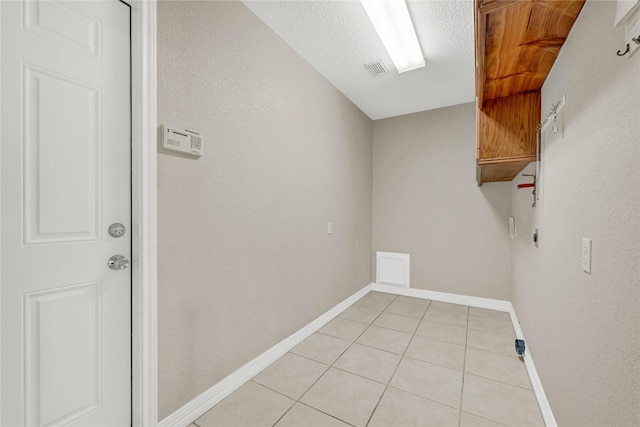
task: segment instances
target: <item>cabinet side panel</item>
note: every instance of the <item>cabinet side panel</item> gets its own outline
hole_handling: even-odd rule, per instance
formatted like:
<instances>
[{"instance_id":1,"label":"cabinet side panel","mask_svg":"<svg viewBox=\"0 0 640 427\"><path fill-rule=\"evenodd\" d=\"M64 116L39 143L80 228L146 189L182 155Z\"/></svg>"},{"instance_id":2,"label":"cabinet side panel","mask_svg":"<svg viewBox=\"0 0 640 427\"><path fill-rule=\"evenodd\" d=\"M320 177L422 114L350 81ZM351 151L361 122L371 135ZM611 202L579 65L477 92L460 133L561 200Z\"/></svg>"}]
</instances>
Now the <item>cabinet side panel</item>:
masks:
<instances>
[{"instance_id":1,"label":"cabinet side panel","mask_svg":"<svg viewBox=\"0 0 640 427\"><path fill-rule=\"evenodd\" d=\"M535 155L536 149L536 127L540 120L540 91L533 91L494 100L486 100L483 110L478 112L480 119L480 129L479 160L515 157L531 155Z\"/></svg>"}]
</instances>

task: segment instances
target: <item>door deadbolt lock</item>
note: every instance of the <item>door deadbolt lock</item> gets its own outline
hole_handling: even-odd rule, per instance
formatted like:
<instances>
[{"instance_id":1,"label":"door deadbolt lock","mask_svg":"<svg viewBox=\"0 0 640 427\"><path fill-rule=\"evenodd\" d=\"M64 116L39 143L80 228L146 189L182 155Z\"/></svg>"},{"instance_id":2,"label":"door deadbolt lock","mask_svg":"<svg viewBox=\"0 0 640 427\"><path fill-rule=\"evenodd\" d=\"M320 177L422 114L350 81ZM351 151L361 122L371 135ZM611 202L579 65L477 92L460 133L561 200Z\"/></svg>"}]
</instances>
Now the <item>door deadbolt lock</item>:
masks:
<instances>
[{"instance_id":1,"label":"door deadbolt lock","mask_svg":"<svg viewBox=\"0 0 640 427\"><path fill-rule=\"evenodd\" d=\"M126 228L123 224L119 223L114 223L109 226L108 231L108 232L111 237L117 238L122 237L126 232Z\"/></svg>"},{"instance_id":2,"label":"door deadbolt lock","mask_svg":"<svg viewBox=\"0 0 640 427\"><path fill-rule=\"evenodd\" d=\"M108 267L113 270L124 270L128 268L130 264L130 261L125 257L121 255L113 255L108 261Z\"/></svg>"}]
</instances>

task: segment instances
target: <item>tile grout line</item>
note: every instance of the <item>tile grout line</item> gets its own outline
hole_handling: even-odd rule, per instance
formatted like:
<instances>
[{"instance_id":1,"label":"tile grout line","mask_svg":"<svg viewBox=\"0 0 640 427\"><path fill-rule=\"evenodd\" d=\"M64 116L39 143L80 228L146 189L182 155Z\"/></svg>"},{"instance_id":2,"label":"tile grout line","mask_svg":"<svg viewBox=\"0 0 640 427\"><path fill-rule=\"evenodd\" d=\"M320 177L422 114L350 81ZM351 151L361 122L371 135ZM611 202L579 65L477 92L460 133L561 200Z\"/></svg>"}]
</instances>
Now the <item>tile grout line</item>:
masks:
<instances>
[{"instance_id":1,"label":"tile grout line","mask_svg":"<svg viewBox=\"0 0 640 427\"><path fill-rule=\"evenodd\" d=\"M296 400L296 399L283 393L268 386L263 384L256 381L253 378L248 381L248 382L252 382L258 385L276 393L289 399L294 401L295 404Z\"/></svg>"},{"instance_id":2,"label":"tile grout line","mask_svg":"<svg viewBox=\"0 0 640 427\"><path fill-rule=\"evenodd\" d=\"M342 353L337 357L340 358L353 344L357 344L371 349L380 351L394 355L404 357L404 353L398 353L383 349L359 342L356 341L365 333L368 328L361 334L360 334L356 340L351 342L353 343ZM352 372L346 371L346 370L333 365L328 365L327 363L319 361L310 357L301 354L290 352L288 352L294 355L305 359L314 362L321 364L330 368L334 368L355 375L359 376L366 379L378 382L382 384L380 381L374 380ZM457 370L456 369L415 358L416 357L406 356L406 357L436 366ZM451 343L443 341L440 341L445 343L452 344L460 346L460 344ZM406 333L406 332L391 330L395 332ZM334 338L345 339L328 335L326 335ZM426 337L417 336L421 338L425 338Z\"/></svg>"},{"instance_id":3,"label":"tile grout line","mask_svg":"<svg viewBox=\"0 0 640 427\"><path fill-rule=\"evenodd\" d=\"M450 408L454 410L458 410L459 408L452 406L449 404L434 400L431 398L422 396L410 391L407 391L396 386L392 386L390 385L387 387L410 395L418 398L435 404L439 406Z\"/></svg>"},{"instance_id":4,"label":"tile grout line","mask_svg":"<svg viewBox=\"0 0 640 427\"><path fill-rule=\"evenodd\" d=\"M320 412L333 418L351 425L353 425L332 415L328 414L323 411L319 409L305 404L301 400L320 379L332 368L334 363L355 343L355 340L351 342L351 343L330 365L326 365L326 364L302 355L288 351L291 353L303 358L319 363L329 367L307 388L307 390L297 399L291 399L295 401L292 406L289 408L276 420L272 426L273 427L284 417L288 414L293 407L297 403L304 405ZM249 380L290 399L292 398L285 395L276 390L270 388L261 384L254 380L255 376ZM380 316L386 309L397 296L391 300L383 310L372 322ZM338 337L333 337L332 335L324 334L318 331L313 333L317 333L334 338L341 339L345 341L349 341ZM357 340L369 327L366 327L363 331L356 339ZM355 306L355 303L350 306L347 309ZM335 317L339 319L339 316ZM349 318L344 320L350 320ZM358 323L364 323L363 321Z\"/></svg>"},{"instance_id":5,"label":"tile grout line","mask_svg":"<svg viewBox=\"0 0 640 427\"><path fill-rule=\"evenodd\" d=\"M348 373L348 374L359 377L366 380L371 381L384 385L385 383L381 382L381 381L366 377L360 374L355 373L339 367L331 365L327 365L323 363L313 359L303 356L295 354L310 361L311 361L323 364L328 367L325 372L329 370L329 368L333 368L342 372ZM403 357L401 354L389 352L388 351L379 349L374 347L366 346L366 347L376 350L382 351L388 353L392 355ZM249 381L253 381L261 385L263 385L252 379ZM358 344L364 346L363 344L358 343L354 342L354 344ZM316 382L309 387L310 389ZM283 393L279 392L277 393L284 395ZM411 359L418 360L418 359L411 358ZM440 366L439 364L434 366ZM287 397L291 398L292 397L286 396ZM270 387L264 386L268 388ZM429 362L424 362L427 363ZM324 371L323 374L324 376ZM299 402L302 403L304 402Z\"/></svg>"},{"instance_id":6,"label":"tile grout line","mask_svg":"<svg viewBox=\"0 0 640 427\"><path fill-rule=\"evenodd\" d=\"M373 381L379 384L386 384L379 381L371 379L372 378L365 377L359 374L348 371L335 366L330 366L318 361L309 358L305 356L299 355L295 355L311 361L323 364L328 367L325 372L329 370L329 368L333 368L349 374L366 380ZM389 387L403 392L420 398L440 405L449 407L453 409L458 409L457 407L428 398L414 393L410 391L404 390L394 386L389 386ZM401 356L401 359L406 357L407 358L425 363L431 365L448 369L454 369L435 364L408 356L397 353L388 352L388 351L375 348L376 347L369 347L374 349L384 351L394 355ZM282 395L291 399L294 399L283 394L260 383L257 383ZM322 411L307 404L298 400L298 402L306 406L313 407L311 408L316 409L321 412ZM411 340L407 346L407 349L410 342L411 344ZM251 381L257 382L252 379ZM481 377L487 379L489 378ZM309 387L310 389L313 385ZM365 346L362 343L361 345ZM336 418L335 416L332 417ZM458 371L461 372L463 371Z\"/></svg>"},{"instance_id":7,"label":"tile grout line","mask_svg":"<svg viewBox=\"0 0 640 427\"><path fill-rule=\"evenodd\" d=\"M298 356L313 362L319 363L327 367L328 370L331 366L326 363L313 359L307 356L296 353L294 353L290 351L290 352L284 354L286 354L290 353L296 356Z\"/></svg>"},{"instance_id":8,"label":"tile grout line","mask_svg":"<svg viewBox=\"0 0 640 427\"><path fill-rule=\"evenodd\" d=\"M356 341L358 339L368 330L370 326L372 326L374 321L380 316L397 297L397 294L393 299L389 300L389 302L382 312L379 313L371 322L367 328L363 330L349 346L342 352L340 354L331 364L327 370L319 377L307 389L296 401L302 404L304 404L305 403L300 401L318 382L330 369L334 367L335 362L341 358L353 345ZM304 405L310 407L323 413L325 413L317 408L308 405ZM341 421L345 422L350 425L352 425L352 424L338 418L334 416L331 417L341 420L339 421ZM334 368L337 369L343 372L346 372L336 367ZM346 309L353 307L353 303L351 306ZM353 375L357 375L352 373L348 372L349 373ZM363 379L364 377L359 376ZM309 358L308 358L310 360L314 360ZM369 380L371 379L366 378ZM282 417L278 420L279 421ZM349 320L351 319L346 319ZM315 332L318 333L320 332ZM331 335L326 335L329 336ZM326 414L329 415L331 414Z\"/></svg>"},{"instance_id":9,"label":"tile grout line","mask_svg":"<svg viewBox=\"0 0 640 427\"><path fill-rule=\"evenodd\" d=\"M316 408L313 407L308 404L306 404L303 402L296 402L300 404L307 407L322 413L332 418L350 426L355 427L354 424L352 424L333 415Z\"/></svg>"},{"instance_id":10,"label":"tile grout line","mask_svg":"<svg viewBox=\"0 0 640 427\"><path fill-rule=\"evenodd\" d=\"M383 397L389 388L390 387L390 383L394 377L398 369L400 364L405 356L406 353L416 335L415 334L418 328L420 323L418 323L413 333L411 338L399 360L395 368L378 400L365 425L367 427L371 421ZM420 320L421 323L426 314L430 305L431 305L431 301L430 301L425 312Z\"/></svg>"},{"instance_id":11,"label":"tile grout line","mask_svg":"<svg viewBox=\"0 0 640 427\"><path fill-rule=\"evenodd\" d=\"M509 425L501 423L483 416L478 415L474 413L463 411L461 411L466 413L490 422L496 424L501 427L510 427Z\"/></svg>"},{"instance_id":12,"label":"tile grout line","mask_svg":"<svg viewBox=\"0 0 640 427\"><path fill-rule=\"evenodd\" d=\"M438 340L434 338L434 340L448 344L456 345L461 347L465 347L465 357L463 361L463 368L461 369L451 368L453 367L438 364L431 361L424 360L405 354L406 350L402 354L393 352L356 341L353 341L351 345L356 344L372 349L384 352L393 355L401 356L401 358L407 358L434 366L448 369L464 373L464 370L466 366L466 346L451 342ZM342 371L361 378L376 382L380 384L385 384L385 383L378 381L333 365L328 365L325 363L297 353L290 353L292 354L310 361L321 364L327 367L325 371L332 368ZM518 388L527 391L534 391L530 388L523 387L518 385L488 377L477 373L470 372L469 374L490 381ZM470 347L471 349L481 351L495 355L509 357L498 353L495 353L480 349ZM412 393L408 391L399 389L400 390L418 397L429 400L429 398ZM253 381L263 386L268 387L252 378L250 381ZM431 401L447 406L454 407L441 402ZM420 338L430 338L413 334ZM413 339L411 339L407 347L413 341ZM359 336L359 337L364 334L368 328ZM398 333L399 331L391 330ZM277 390L270 389L272 390L277 392Z\"/></svg>"},{"instance_id":13,"label":"tile grout line","mask_svg":"<svg viewBox=\"0 0 640 427\"><path fill-rule=\"evenodd\" d=\"M374 326L388 330L405 333L405 334L409 334L409 333L405 331L401 331L396 329L391 329L391 328L379 325L374 325L373 322L368 325L369 326ZM409 318L418 320L419 319L414 317L404 316ZM318 332L319 333L326 335L328 335L326 333ZM384 311L380 313L380 315L386 312L384 312ZM377 316L375 320L374 318L374 322L377 318ZM364 324L363 322L359 322L359 323L363 323Z\"/></svg>"},{"instance_id":14,"label":"tile grout line","mask_svg":"<svg viewBox=\"0 0 640 427\"><path fill-rule=\"evenodd\" d=\"M436 404L449 407L453 409L458 409L457 407L431 399L431 398L426 397L416 394L413 392L401 389L397 387L388 385L389 387L420 398L426 400L436 403ZM375 382L382 385L387 385L377 380L372 379L356 373L351 372L341 368L334 366L330 366L326 365L324 366L328 366L327 370L324 372L328 371L328 368L332 368L366 380ZM404 356L397 353L386 352L394 355L401 356L401 358L408 358L414 360L434 366L454 370L460 372L459 370L440 365L435 364L408 356L404 355ZM294 399L289 396L287 396L282 393L270 388L269 387L257 382L252 379L252 381L269 389L290 399ZM299 356L301 357L314 362L321 363L309 358L303 356ZM298 400L297 402L307 406L311 406L305 403ZM511 384L504 383L503 384L509 385ZM375 349L375 347L369 347ZM380 351L385 351L384 349ZM487 379L489 378L481 377Z\"/></svg>"},{"instance_id":15,"label":"tile grout line","mask_svg":"<svg viewBox=\"0 0 640 427\"><path fill-rule=\"evenodd\" d=\"M334 366L331 367L342 372L347 373L354 376L370 381L372 381L381 385L386 385L386 383L382 382L381 381L366 377L362 375L348 371L344 369Z\"/></svg>"},{"instance_id":16,"label":"tile grout line","mask_svg":"<svg viewBox=\"0 0 640 427\"><path fill-rule=\"evenodd\" d=\"M412 316L404 314L392 312L387 311L388 306L386 308L382 310L380 314L386 313L400 316L405 317L412 319L420 319L421 322L423 320L424 314L420 317ZM348 320L361 323L366 323L360 321L342 317L341 318L340 315L336 318L340 318L344 320ZM378 311L378 309L371 309L367 308L367 310L374 311ZM378 315L374 320L374 321L380 316ZM365 308L363 307L356 307L359 308ZM355 307L353 306L352 306L348 308Z\"/></svg>"},{"instance_id":17,"label":"tile grout line","mask_svg":"<svg viewBox=\"0 0 640 427\"><path fill-rule=\"evenodd\" d=\"M424 338L430 339L429 337L425 337L413 334L403 353L398 353L383 349L356 341L370 328L366 328L338 358L336 361L354 344L380 351L403 358L407 358L435 366L462 372L461 369L452 368L448 366L440 365L436 363L416 358L405 354L408 347L413 340L413 337ZM347 370L336 366L334 364L330 365L311 358L307 356L295 353L290 353L310 361L318 363L328 367L327 369L332 368L342 371L361 378L376 382L380 384L385 384L385 383ZM437 340L437 341L462 347L460 344ZM318 333L347 341L350 341L342 338L318 332ZM401 390L406 392L425 399L430 400L429 399L407 391ZM403 333L409 335L408 333L384 328L385 329L395 332ZM369 326L380 327L373 324ZM443 402L439 404L446 405Z\"/></svg>"},{"instance_id":18,"label":"tile grout line","mask_svg":"<svg viewBox=\"0 0 640 427\"><path fill-rule=\"evenodd\" d=\"M446 340L428 336L423 335L419 335L415 334L419 337L429 339L440 342L445 343L452 344L460 346L465 346L465 345L458 343L460 342L446 341Z\"/></svg>"},{"instance_id":19,"label":"tile grout line","mask_svg":"<svg viewBox=\"0 0 640 427\"><path fill-rule=\"evenodd\" d=\"M272 424L272 427L276 425L284 416L290 412L293 407L298 402L296 401L290 397L280 392L260 383L259 383L252 378L248 381L254 383L267 389L287 398L293 401L292 405Z\"/></svg>"},{"instance_id":20,"label":"tile grout line","mask_svg":"<svg viewBox=\"0 0 640 427\"><path fill-rule=\"evenodd\" d=\"M371 324L352 342L357 344L384 351L394 354L401 354L395 352L376 347L372 345L362 343L357 341L358 340L369 330L371 326L389 331L395 332L403 334L410 335L409 333L381 327L380 326ZM334 335L329 335L325 333L324 335L327 335L336 338L343 339L344 341L344 338L338 337L332 336ZM428 337L424 337L422 338L426 338Z\"/></svg>"},{"instance_id":21,"label":"tile grout line","mask_svg":"<svg viewBox=\"0 0 640 427\"><path fill-rule=\"evenodd\" d=\"M462 378L462 384L460 394L460 402L458 426L461 427L461 418L463 402L464 390L464 383L466 368L466 360L468 344L469 324L470 310L467 306L467 321L465 338L464 355L463 361Z\"/></svg>"},{"instance_id":22,"label":"tile grout line","mask_svg":"<svg viewBox=\"0 0 640 427\"><path fill-rule=\"evenodd\" d=\"M436 367L443 368L454 371L459 372L463 372L464 367L464 363L463 362L463 367L462 369L452 368L451 366L447 366L436 363L432 361L429 361L421 359L408 355L404 355L401 357L405 358L412 359L411 360L420 362ZM418 338L422 338L423 337L417 336Z\"/></svg>"},{"instance_id":23,"label":"tile grout line","mask_svg":"<svg viewBox=\"0 0 640 427\"><path fill-rule=\"evenodd\" d=\"M274 389L257 382L252 379L248 381L253 382L287 398L294 401L293 402L292 406L285 411L271 426L274 427L288 414L295 405L299 403L301 405L305 406L322 413L333 418L351 426L353 426L353 424L347 422L321 410L313 407L300 401L299 399L295 399L280 392ZM323 373L318 379L324 375ZM312 360L311 358L307 360ZM325 372L329 370L327 369Z\"/></svg>"},{"instance_id":24,"label":"tile grout line","mask_svg":"<svg viewBox=\"0 0 640 427\"><path fill-rule=\"evenodd\" d=\"M523 387L510 383L502 381L475 373L470 372L469 375L484 379L485 380L504 385L520 389L521 390L529 392L533 392L535 391L531 388L527 388Z\"/></svg>"}]
</instances>

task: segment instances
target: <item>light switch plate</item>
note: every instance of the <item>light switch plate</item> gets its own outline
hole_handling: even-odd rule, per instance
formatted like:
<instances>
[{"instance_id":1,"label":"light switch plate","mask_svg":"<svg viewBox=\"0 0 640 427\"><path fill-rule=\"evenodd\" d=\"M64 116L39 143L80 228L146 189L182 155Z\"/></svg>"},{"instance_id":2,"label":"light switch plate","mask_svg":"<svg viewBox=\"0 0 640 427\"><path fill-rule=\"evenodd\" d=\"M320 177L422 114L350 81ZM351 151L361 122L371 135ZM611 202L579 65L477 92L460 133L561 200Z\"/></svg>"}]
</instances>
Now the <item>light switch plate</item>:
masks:
<instances>
[{"instance_id":1,"label":"light switch plate","mask_svg":"<svg viewBox=\"0 0 640 427\"><path fill-rule=\"evenodd\" d=\"M581 265L583 270L587 273L591 274L591 258L592 244L592 240L587 238L583 238L582 247L582 258Z\"/></svg>"}]
</instances>

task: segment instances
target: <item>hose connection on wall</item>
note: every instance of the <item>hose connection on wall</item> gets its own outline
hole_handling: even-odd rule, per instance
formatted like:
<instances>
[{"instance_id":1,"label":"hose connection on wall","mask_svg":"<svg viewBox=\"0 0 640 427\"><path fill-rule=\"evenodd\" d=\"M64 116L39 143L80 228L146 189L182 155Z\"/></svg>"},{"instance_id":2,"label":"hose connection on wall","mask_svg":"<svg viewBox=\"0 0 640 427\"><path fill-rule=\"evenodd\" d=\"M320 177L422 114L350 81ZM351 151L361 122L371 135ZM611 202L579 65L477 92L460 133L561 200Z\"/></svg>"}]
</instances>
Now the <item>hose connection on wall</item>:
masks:
<instances>
[{"instance_id":1,"label":"hose connection on wall","mask_svg":"<svg viewBox=\"0 0 640 427\"><path fill-rule=\"evenodd\" d=\"M519 189L526 188L533 188L532 194L533 196L533 202L532 207L536 207L536 175L534 174L522 174L522 176L528 176L533 178L533 182L532 183L528 183L518 184L517 188Z\"/></svg>"}]
</instances>

